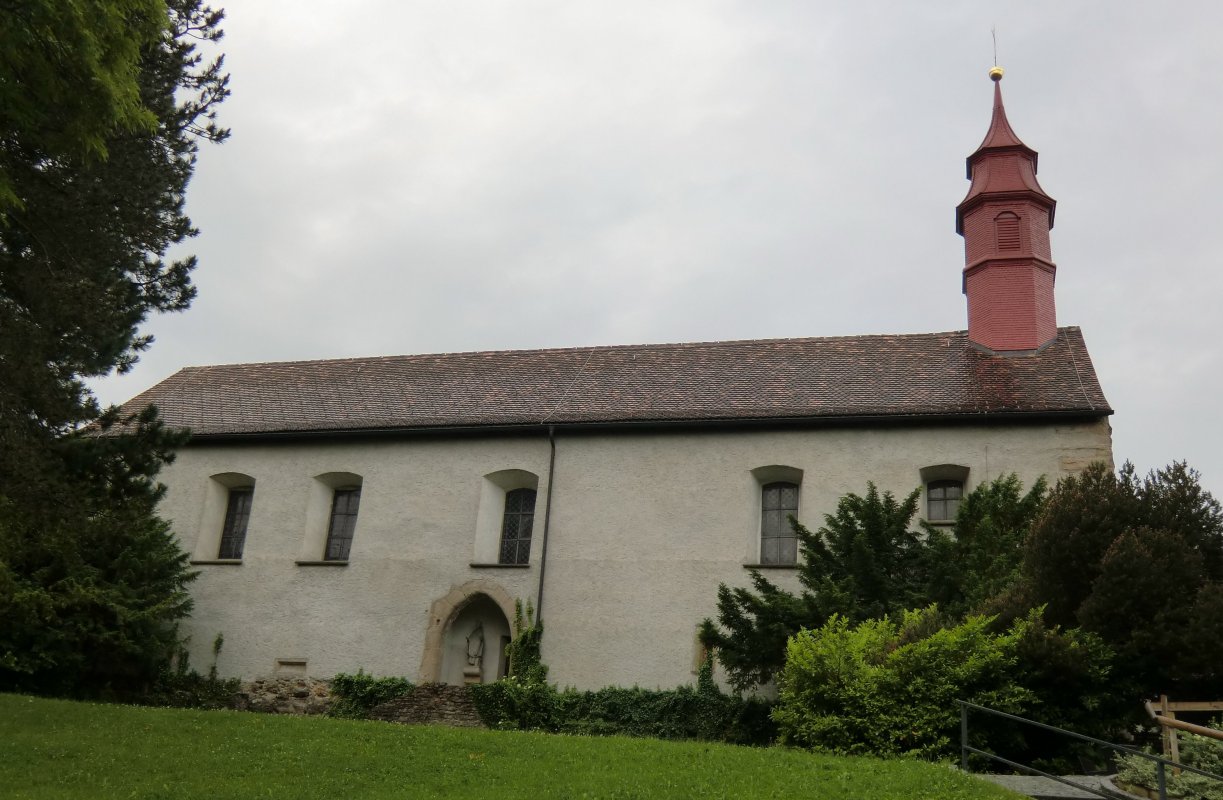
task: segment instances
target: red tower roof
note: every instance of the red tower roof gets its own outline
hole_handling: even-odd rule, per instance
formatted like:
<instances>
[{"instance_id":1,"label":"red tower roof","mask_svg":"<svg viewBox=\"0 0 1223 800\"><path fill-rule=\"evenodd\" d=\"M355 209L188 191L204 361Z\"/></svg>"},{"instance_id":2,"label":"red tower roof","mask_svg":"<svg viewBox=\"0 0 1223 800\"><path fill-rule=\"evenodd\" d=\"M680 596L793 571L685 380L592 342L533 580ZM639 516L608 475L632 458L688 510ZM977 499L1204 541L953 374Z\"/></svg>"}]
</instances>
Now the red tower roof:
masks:
<instances>
[{"instance_id":1,"label":"red tower roof","mask_svg":"<svg viewBox=\"0 0 1223 800\"><path fill-rule=\"evenodd\" d=\"M978 154L987 149L1006 148L1020 148L1031 154L1034 165L1037 159L1037 153L1025 145L1014 132L1007 118L1000 89L1000 80L996 80L994 84L994 91L993 112L990 126L984 139L976 151L966 159L967 165L967 178L972 179L973 160Z\"/></svg>"},{"instance_id":2,"label":"red tower roof","mask_svg":"<svg viewBox=\"0 0 1223 800\"><path fill-rule=\"evenodd\" d=\"M1000 90L1000 75L991 75L995 82L992 118L987 134L978 148L966 159L967 177L972 183L967 194L957 208L956 230L963 235L963 223L965 212L982 201L984 195L998 197L1008 195L1025 197L1047 208L1049 228L1052 228L1056 202L1043 190L1036 177L1038 161L1038 153L1021 141L1008 122Z\"/></svg>"}]
</instances>

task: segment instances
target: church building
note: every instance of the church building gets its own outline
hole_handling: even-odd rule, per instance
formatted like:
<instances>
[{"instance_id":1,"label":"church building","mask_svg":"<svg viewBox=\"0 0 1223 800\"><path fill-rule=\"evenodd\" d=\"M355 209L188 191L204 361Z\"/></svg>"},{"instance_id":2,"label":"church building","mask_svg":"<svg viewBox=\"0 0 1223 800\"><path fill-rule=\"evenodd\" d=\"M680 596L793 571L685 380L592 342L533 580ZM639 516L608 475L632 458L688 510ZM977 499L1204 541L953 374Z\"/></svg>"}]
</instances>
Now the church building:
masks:
<instances>
[{"instance_id":1,"label":"church building","mask_svg":"<svg viewBox=\"0 0 1223 800\"><path fill-rule=\"evenodd\" d=\"M125 404L126 412L154 403L167 423L195 434L161 476L169 488L161 508L201 574L192 587L195 608L186 625L195 664L209 664L214 636L224 634L219 674L248 678L357 672L457 683L494 680L503 672L515 601L531 602L544 622L543 657L558 685L672 687L693 681L699 655L696 626L715 613L716 587L747 585L749 568L764 570L780 585L795 589L798 550L789 514L815 530L845 492L864 492L868 480L901 495L922 486L922 516L933 524L950 523L965 491L1012 471L1027 485L1044 475L1052 482L1095 461L1112 462L1109 408L1079 329L1056 324L1050 232L1056 203L1037 183L1037 153L1017 138L1006 117L995 67L993 114L985 140L967 159L970 187L955 216L964 241L967 330L932 333L439 354L186 368Z\"/></svg>"}]
</instances>

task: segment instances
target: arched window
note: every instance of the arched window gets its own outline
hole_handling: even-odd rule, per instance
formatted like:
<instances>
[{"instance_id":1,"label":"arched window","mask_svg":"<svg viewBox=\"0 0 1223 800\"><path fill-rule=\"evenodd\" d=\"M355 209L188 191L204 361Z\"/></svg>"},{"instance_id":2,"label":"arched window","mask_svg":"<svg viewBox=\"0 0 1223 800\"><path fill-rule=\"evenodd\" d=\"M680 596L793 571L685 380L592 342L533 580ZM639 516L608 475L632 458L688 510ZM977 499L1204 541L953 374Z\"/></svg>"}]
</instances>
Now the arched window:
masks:
<instances>
[{"instance_id":1,"label":"arched window","mask_svg":"<svg viewBox=\"0 0 1223 800\"><path fill-rule=\"evenodd\" d=\"M788 518L798 515L798 484L787 482L773 482L762 486L761 501L762 516L761 523L761 543L760 560L762 564L797 564L797 537Z\"/></svg>"},{"instance_id":2,"label":"arched window","mask_svg":"<svg viewBox=\"0 0 1223 800\"><path fill-rule=\"evenodd\" d=\"M243 559L248 531L248 526L252 513L256 480L252 475L236 472L226 472L210 475L205 492L203 512L196 541L192 549L192 563L239 563Z\"/></svg>"},{"instance_id":3,"label":"arched window","mask_svg":"<svg viewBox=\"0 0 1223 800\"><path fill-rule=\"evenodd\" d=\"M253 498L253 486L229 488L227 506L217 559L242 559L244 546Z\"/></svg>"},{"instance_id":4,"label":"arched window","mask_svg":"<svg viewBox=\"0 0 1223 800\"><path fill-rule=\"evenodd\" d=\"M360 487L340 487L334 490L324 558L328 561L348 561L359 508L361 491Z\"/></svg>"},{"instance_id":5,"label":"arched window","mask_svg":"<svg viewBox=\"0 0 1223 800\"><path fill-rule=\"evenodd\" d=\"M499 563L520 565L529 563L531 539L536 498L536 489L520 488L506 492L502 526Z\"/></svg>"},{"instance_id":6,"label":"arched window","mask_svg":"<svg viewBox=\"0 0 1223 800\"><path fill-rule=\"evenodd\" d=\"M963 496L970 470L968 466L950 463L929 465L919 470L922 483L926 490L926 511L925 518L927 522L942 524L954 522Z\"/></svg>"}]
</instances>

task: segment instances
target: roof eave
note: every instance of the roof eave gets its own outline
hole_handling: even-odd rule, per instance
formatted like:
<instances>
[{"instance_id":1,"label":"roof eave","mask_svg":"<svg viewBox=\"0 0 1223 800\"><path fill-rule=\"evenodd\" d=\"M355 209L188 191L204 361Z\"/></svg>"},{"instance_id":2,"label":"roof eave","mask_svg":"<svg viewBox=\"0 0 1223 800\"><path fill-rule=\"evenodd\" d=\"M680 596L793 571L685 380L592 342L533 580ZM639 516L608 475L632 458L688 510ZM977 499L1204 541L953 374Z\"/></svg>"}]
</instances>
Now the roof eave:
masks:
<instances>
[{"instance_id":1,"label":"roof eave","mask_svg":"<svg viewBox=\"0 0 1223 800\"><path fill-rule=\"evenodd\" d=\"M557 431L596 433L603 431L657 431L662 429L709 430L746 429L776 427L845 427L869 425L997 424L1096 419L1110 416L1115 412L1107 406L1098 408L1061 410L962 412L953 413L751 417L745 418L582 421L479 425L453 425L336 429L202 433L193 433L192 443L220 443L336 439L394 438L424 436L490 436L544 434Z\"/></svg>"}]
</instances>

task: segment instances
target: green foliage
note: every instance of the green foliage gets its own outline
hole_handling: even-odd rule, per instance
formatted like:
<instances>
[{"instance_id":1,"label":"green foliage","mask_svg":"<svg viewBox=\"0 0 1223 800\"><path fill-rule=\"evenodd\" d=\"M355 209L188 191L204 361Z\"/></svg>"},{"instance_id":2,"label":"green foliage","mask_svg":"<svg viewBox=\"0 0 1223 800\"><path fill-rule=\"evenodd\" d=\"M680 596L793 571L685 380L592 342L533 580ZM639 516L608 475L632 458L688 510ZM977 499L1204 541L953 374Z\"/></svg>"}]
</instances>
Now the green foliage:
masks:
<instances>
[{"instance_id":1,"label":"green foliage","mask_svg":"<svg viewBox=\"0 0 1223 800\"><path fill-rule=\"evenodd\" d=\"M202 40L218 40L221 14L201 5L201 0L171 0L160 19L154 40L141 47L136 78L142 104L157 120L146 132L114 131L105 139L106 159L59 158L35 149L6 152L4 167L20 205L0 217L0 438L15 437L17 445L33 437L35 447L45 447L39 435L60 433L97 418L98 408L80 379L129 368L150 340L137 330L150 313L186 309L195 293L189 278L195 259L164 260L167 250L197 233L184 213L185 190L192 173L199 139L222 141L229 133L215 125L216 106L229 93L219 61L203 63L195 45ZM92 84L72 89L83 96L92 94ZM127 0L127 5L150 5L149 0ZM115 5L97 0L87 5Z\"/></svg>"},{"instance_id":2,"label":"green foliage","mask_svg":"<svg viewBox=\"0 0 1223 800\"><path fill-rule=\"evenodd\" d=\"M1005 634L992 631L992 618L975 616L949 628L943 626L936 606L904 613L899 623L876 618L855 625L838 614L818 629L802 631L790 640L778 703L773 713L784 743L832 752L935 758L953 756L958 750L959 712L955 700L965 700L1014 714L1040 716L1055 703L1069 705L1052 709L1062 716L1088 710L1107 689L1107 651L1089 638L1046 629L1036 613L1018 622ZM981 724L974 727L974 746L1017 748L1015 736ZM1074 671L1073 686L1042 698L1045 681L1055 681L1057 670L1073 657L1083 663Z\"/></svg>"},{"instance_id":3,"label":"green foliage","mask_svg":"<svg viewBox=\"0 0 1223 800\"><path fill-rule=\"evenodd\" d=\"M529 600L524 607L522 600L515 600L514 635L506 650L509 661L509 676L490 684L477 685L470 687L474 702L484 722L494 728L525 730L550 730L553 725L557 692L547 681L548 667L542 662L542 620L535 621L533 608Z\"/></svg>"},{"instance_id":4,"label":"green foliage","mask_svg":"<svg viewBox=\"0 0 1223 800\"><path fill-rule=\"evenodd\" d=\"M195 575L165 522L155 516L155 504L161 492L151 482L163 449L182 438L165 432L150 414L124 439L70 437L57 443L62 462L40 473L41 487L56 498L53 506L20 506L11 496L24 487L9 485L10 497L0 496L0 614L6 621L0 628L0 687L43 693L141 692L154 680L178 648L176 622L188 614L192 605L186 588Z\"/></svg>"},{"instance_id":5,"label":"green foliage","mask_svg":"<svg viewBox=\"0 0 1223 800\"><path fill-rule=\"evenodd\" d=\"M190 667L188 652L184 649L180 650L173 664L165 665L149 690L128 699L141 704L182 708L218 709L231 707L242 682L236 678L224 679L218 678L216 662L224 643L223 635L218 633L212 646L213 660L205 676Z\"/></svg>"},{"instance_id":6,"label":"green foliage","mask_svg":"<svg viewBox=\"0 0 1223 800\"><path fill-rule=\"evenodd\" d=\"M929 539L932 588L930 600L936 601L950 615L958 617L971 613L979 613L996 598L1012 589L1019 580L1024 545L1033 522L1042 509L1047 491L1047 482L1041 477L1025 493L1019 477L1013 473L978 485L964 497L959 507L951 535L938 527L925 525Z\"/></svg>"},{"instance_id":7,"label":"green foliage","mask_svg":"<svg viewBox=\"0 0 1223 800\"><path fill-rule=\"evenodd\" d=\"M1140 524L1141 511L1133 468L1128 464L1116 475L1106 465L1098 463L1090 466L1081 474L1064 477L1053 490L1026 543L1023 570L1024 577L1034 597L1045 603L1049 619L1057 625L1077 625L1077 611L1090 592L1092 584L1099 573L1104 554L1121 533L1133 525Z\"/></svg>"},{"instance_id":8,"label":"green foliage","mask_svg":"<svg viewBox=\"0 0 1223 800\"><path fill-rule=\"evenodd\" d=\"M119 133L153 131L157 120L142 102L138 75L141 52L157 43L166 27L167 11L163 0L26 0L22 3L6 4L0 34L0 156L0 217L20 201L12 183L9 165L16 160L106 157L108 139Z\"/></svg>"},{"instance_id":9,"label":"green foliage","mask_svg":"<svg viewBox=\"0 0 1223 800\"><path fill-rule=\"evenodd\" d=\"M149 313L184 309L192 299L191 258L165 262L167 249L195 233L183 210L199 137L219 141L227 134L212 122L216 104L229 92L218 61L202 64L195 42L218 39L220 15L194 0L85 0L79 3L26 2L0 33L0 96L17 98L0 113L0 176L13 203L0 213L0 615L0 688L75 694L121 693L148 689L177 649L176 623L191 610L185 587L194 576L172 534L155 513L158 469L186 439L162 427L152 409L124 419L113 409L101 414L82 379L128 368L150 340L137 332ZM95 99L106 107L133 111L89 127ZM106 159L69 152L71 139L103 137L88 148ZM126 84L133 66L140 107L132 110ZM69 137L53 146L37 132L48 126ZM27 70L34 84L8 80L7 70ZM59 92L82 98L55 106Z\"/></svg>"},{"instance_id":10,"label":"green foliage","mask_svg":"<svg viewBox=\"0 0 1223 800\"><path fill-rule=\"evenodd\" d=\"M515 635L509 647L511 675L495 682L468 687L481 719L493 729L533 730L580 735L622 735L674 739L696 739L760 745L770 743L774 734L767 702L726 696L718 688L712 676L712 658L707 658L699 670L697 688L681 687L670 691L609 687L597 691L559 690L547 682L547 668L540 659L542 627L533 617L531 606L516 602L514 623Z\"/></svg>"},{"instance_id":11,"label":"green foliage","mask_svg":"<svg viewBox=\"0 0 1223 800\"><path fill-rule=\"evenodd\" d=\"M849 493L840 499L835 513L825 515L825 525L814 533L791 519L802 548L798 574L805 591L798 597L776 586L754 570L749 574L755 591L721 585L718 591L718 624L706 618L699 633L702 643L715 651L733 686L741 691L771 679L784 663L786 639L802 628L817 627L836 614L855 622L893 614L927 602L930 593L931 569L930 547L923 535L908 528L917 508L920 489L899 500L889 492L880 493L872 482L864 496Z\"/></svg>"},{"instance_id":12,"label":"green foliage","mask_svg":"<svg viewBox=\"0 0 1223 800\"><path fill-rule=\"evenodd\" d=\"M1133 696L1162 692L1180 696L1216 696L1223 688L1223 513L1218 502L1200 486L1198 474L1181 462L1139 478L1128 463L1116 475L1103 465L1094 465L1080 475L1063 479L1053 491L1028 540L1023 568L1025 600L1047 604L1050 619L1060 625L1079 625L1101 636L1118 654L1118 682Z\"/></svg>"},{"instance_id":13,"label":"green foliage","mask_svg":"<svg viewBox=\"0 0 1223 800\"><path fill-rule=\"evenodd\" d=\"M817 620L805 600L778 587L753 569L749 574L755 591L740 587L732 588L721 583L717 593L718 625L708 618L701 623L699 634L702 644L717 653L717 658L726 670L731 684L740 691L768 682L784 665L786 640L805 625L816 624Z\"/></svg>"},{"instance_id":14,"label":"green foliage","mask_svg":"<svg viewBox=\"0 0 1223 800\"><path fill-rule=\"evenodd\" d=\"M367 717L370 710L376 706L407 694L414 688L412 683L405 678L392 676L378 677L364 673L360 668L357 674L338 673L331 679L329 688L334 700L326 715L333 717L351 719L363 719Z\"/></svg>"},{"instance_id":15,"label":"green foliage","mask_svg":"<svg viewBox=\"0 0 1223 800\"><path fill-rule=\"evenodd\" d=\"M685 686L672 690L608 687L596 691L558 690L547 684L526 685L512 676L493 683L469 687L483 721L492 728L517 730L535 730L574 735L615 735L685 740L689 739L764 746L774 739L776 729L770 718L771 703L754 698L744 699L727 695L718 690L712 679L712 664L707 664L696 688Z\"/></svg>"},{"instance_id":16,"label":"green foliage","mask_svg":"<svg viewBox=\"0 0 1223 800\"><path fill-rule=\"evenodd\" d=\"M921 534L908 528L917 510L921 490L915 490L902 500L898 500L889 492L880 493L871 482L865 497L850 493L841 498L834 513L825 516L825 524L815 535L796 522L794 526L802 546L804 561L799 577L817 614L826 619L838 615L859 619L877 618L901 611L925 600L928 588L925 570L925 542Z\"/></svg>"},{"instance_id":17,"label":"green foliage","mask_svg":"<svg viewBox=\"0 0 1223 800\"><path fill-rule=\"evenodd\" d=\"M529 600L524 608L521 600L515 600L514 636L506 649L511 675L526 681L545 682L547 675L547 668L542 661L542 643L543 627L542 620L536 621L534 617L534 610Z\"/></svg>"},{"instance_id":18,"label":"green foliage","mask_svg":"<svg viewBox=\"0 0 1223 800\"><path fill-rule=\"evenodd\" d=\"M964 699L1014 713L1022 708L1026 693L1005 679L1016 663L1001 638L989 632L989 618L974 617L953 628L939 629L932 635L902 645L902 630L921 625L938 610L933 607L905 615L900 626L886 619L871 619L852 626L848 619L836 615L818 629L802 631L790 641L775 718L779 725L782 743L827 751L888 756L909 755L930 758L950 755L960 719L955 700Z\"/></svg>"},{"instance_id":19,"label":"green foliage","mask_svg":"<svg viewBox=\"0 0 1223 800\"><path fill-rule=\"evenodd\" d=\"M1177 732L1180 763L1218 775L1223 776L1223 742L1195 734L1184 732ZM1165 775L1168 794L1186 800L1223 800L1223 780L1212 779L1182 770L1178 776L1172 769L1166 769ZM1158 785L1155 762L1136 756L1123 756L1118 763L1118 778L1121 783L1155 789ZM1208 726L1223 731L1223 718L1215 718Z\"/></svg>"},{"instance_id":20,"label":"green foliage","mask_svg":"<svg viewBox=\"0 0 1223 800\"><path fill-rule=\"evenodd\" d=\"M549 798L690 798L703 800L802 797L872 800L937 797L941 800L1018 800L1011 793L947 767L903 760L845 759L781 748L744 748L701 742L660 742L647 739L578 737L423 726L390 725L337 719L81 704L0 694L0 735L6 757L0 759L0 786L27 800L68 800L119 797L194 799L284 797L300 800L495 797L505 800Z\"/></svg>"}]
</instances>

